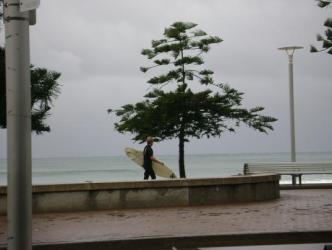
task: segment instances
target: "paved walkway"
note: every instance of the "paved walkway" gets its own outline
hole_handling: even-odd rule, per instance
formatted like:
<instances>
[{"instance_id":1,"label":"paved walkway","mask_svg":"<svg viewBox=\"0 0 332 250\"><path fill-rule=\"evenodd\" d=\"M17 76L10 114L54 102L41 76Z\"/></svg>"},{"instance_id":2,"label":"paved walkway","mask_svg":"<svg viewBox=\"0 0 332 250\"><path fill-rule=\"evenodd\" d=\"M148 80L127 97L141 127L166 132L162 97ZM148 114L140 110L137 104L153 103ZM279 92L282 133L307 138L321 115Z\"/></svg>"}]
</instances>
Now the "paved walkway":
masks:
<instances>
[{"instance_id":1,"label":"paved walkway","mask_svg":"<svg viewBox=\"0 0 332 250\"><path fill-rule=\"evenodd\" d=\"M35 249L90 249L93 244L100 244L100 249L108 249L101 246L129 249L131 241L133 249L137 249L146 244L168 248L171 244L192 247L196 245L203 246L258 244L321 242L332 242L332 189L317 189L315 190L281 190L281 198L275 201L214 206L184 207L153 209L141 209L101 211L66 213L38 214L33 216L33 244L41 246ZM6 243L6 217L0 217L0 250ZM64 246L71 242L70 248ZM95 242L90 244L82 244L86 242ZM124 243L130 244L124 248ZM141 249L149 249L145 247Z\"/></svg>"}]
</instances>

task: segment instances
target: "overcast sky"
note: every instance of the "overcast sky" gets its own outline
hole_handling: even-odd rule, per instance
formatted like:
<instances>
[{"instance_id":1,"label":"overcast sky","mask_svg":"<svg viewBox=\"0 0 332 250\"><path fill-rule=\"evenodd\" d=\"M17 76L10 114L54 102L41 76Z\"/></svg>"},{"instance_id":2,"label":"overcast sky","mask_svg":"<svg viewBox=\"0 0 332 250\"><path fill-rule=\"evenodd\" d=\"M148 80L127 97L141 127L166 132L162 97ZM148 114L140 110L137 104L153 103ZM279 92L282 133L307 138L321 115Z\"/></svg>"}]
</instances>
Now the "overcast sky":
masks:
<instances>
[{"instance_id":1,"label":"overcast sky","mask_svg":"<svg viewBox=\"0 0 332 250\"><path fill-rule=\"evenodd\" d=\"M244 107L265 106L264 114L280 119L274 125L275 130L266 135L244 127L235 134L226 134L220 138L193 140L187 144L185 149L187 154L204 153L279 152L290 152L288 61L286 54L276 49L283 46L296 45L304 46L303 50L296 51L294 58L294 76L296 143L297 151L332 151L332 138L331 134L332 122L331 110L332 104L332 56L325 53L313 54L309 53L310 44L321 45L315 42L315 34L324 32L323 24L327 17L332 16L332 8L323 9L316 7L316 0L208 0L142 0L138 1L126 0L98 0L94 1L70 0L43 0L37 12L37 24L31 27L31 61L34 65L61 72L61 95L55 100L51 115L47 122L51 127L52 132L37 136L32 134L33 157L122 155L125 146L143 147L132 142L130 134L122 135L115 131L113 124L117 118L106 113L108 108L118 108L122 105L140 101L148 90L147 80L153 76L153 72L144 74L139 71L139 67L147 64L145 58L139 52L144 48L149 48L151 39L161 39L164 28L176 21L190 21L196 23L209 34L219 36L225 41L212 48L205 58L207 67L215 72L215 80L228 83L233 87L245 93L243 103ZM178 154L178 142L174 140L160 142L154 146L157 154ZM0 158L6 157L6 130L0 130Z\"/></svg>"}]
</instances>

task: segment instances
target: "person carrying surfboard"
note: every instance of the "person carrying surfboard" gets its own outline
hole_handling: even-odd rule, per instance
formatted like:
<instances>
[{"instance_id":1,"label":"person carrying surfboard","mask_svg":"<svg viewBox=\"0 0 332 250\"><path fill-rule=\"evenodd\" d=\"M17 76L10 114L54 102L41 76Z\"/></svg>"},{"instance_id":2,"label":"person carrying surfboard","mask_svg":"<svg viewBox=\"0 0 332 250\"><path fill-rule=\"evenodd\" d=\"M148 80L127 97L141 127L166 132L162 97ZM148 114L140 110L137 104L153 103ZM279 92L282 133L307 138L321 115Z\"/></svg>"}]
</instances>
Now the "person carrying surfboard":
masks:
<instances>
[{"instance_id":1,"label":"person carrying surfboard","mask_svg":"<svg viewBox=\"0 0 332 250\"><path fill-rule=\"evenodd\" d=\"M154 171L152 167L152 161L164 165L164 163L158 160L153 156L153 152L152 147L154 140L154 138L149 136L146 140L147 144L144 149L143 152L143 168L145 169L144 176L144 180L147 180L151 175L151 179L156 179L156 176Z\"/></svg>"}]
</instances>

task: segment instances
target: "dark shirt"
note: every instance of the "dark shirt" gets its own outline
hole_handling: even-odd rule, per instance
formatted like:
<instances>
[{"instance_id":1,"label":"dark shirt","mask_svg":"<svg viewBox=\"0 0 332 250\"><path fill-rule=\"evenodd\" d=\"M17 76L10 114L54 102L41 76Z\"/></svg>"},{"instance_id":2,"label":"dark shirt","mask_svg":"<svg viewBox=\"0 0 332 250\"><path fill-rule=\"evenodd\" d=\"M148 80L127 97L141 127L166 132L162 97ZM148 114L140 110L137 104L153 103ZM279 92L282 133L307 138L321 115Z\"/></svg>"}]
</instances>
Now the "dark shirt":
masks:
<instances>
[{"instance_id":1,"label":"dark shirt","mask_svg":"<svg viewBox=\"0 0 332 250\"><path fill-rule=\"evenodd\" d=\"M152 168L152 162L151 158L153 155L153 151L150 145L146 145L143 151L143 166L145 169L148 168Z\"/></svg>"}]
</instances>

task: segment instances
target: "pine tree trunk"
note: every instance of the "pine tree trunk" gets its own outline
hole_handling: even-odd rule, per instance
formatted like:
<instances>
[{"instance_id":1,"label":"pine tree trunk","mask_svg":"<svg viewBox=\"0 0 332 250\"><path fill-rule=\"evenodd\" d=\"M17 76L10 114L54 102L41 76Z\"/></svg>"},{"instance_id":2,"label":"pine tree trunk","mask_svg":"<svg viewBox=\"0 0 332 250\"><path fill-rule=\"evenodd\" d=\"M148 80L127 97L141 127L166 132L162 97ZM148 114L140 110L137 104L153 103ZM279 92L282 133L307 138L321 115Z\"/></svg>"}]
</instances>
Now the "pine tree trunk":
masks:
<instances>
[{"instance_id":1,"label":"pine tree trunk","mask_svg":"<svg viewBox=\"0 0 332 250\"><path fill-rule=\"evenodd\" d=\"M179 141L179 168L180 178L186 178L185 170L184 159L184 144L185 140L184 139L184 135L183 131L180 132Z\"/></svg>"},{"instance_id":2,"label":"pine tree trunk","mask_svg":"<svg viewBox=\"0 0 332 250\"><path fill-rule=\"evenodd\" d=\"M183 115L182 113L181 125L179 139L179 168L180 178L186 178L185 168L184 161L184 147L185 139L184 128L184 124L182 123L183 119ZM185 85L185 66L186 65L182 64L182 75L183 79L182 80L182 84ZM183 48L180 50L181 58L182 60L184 57ZM185 91L185 89L183 89L183 94Z\"/></svg>"}]
</instances>

